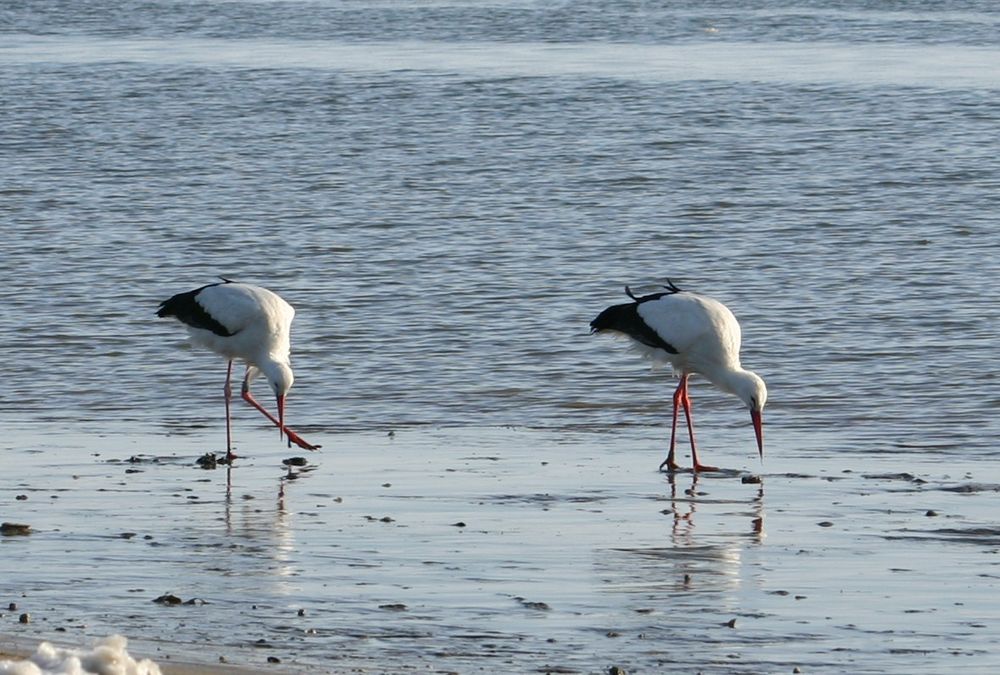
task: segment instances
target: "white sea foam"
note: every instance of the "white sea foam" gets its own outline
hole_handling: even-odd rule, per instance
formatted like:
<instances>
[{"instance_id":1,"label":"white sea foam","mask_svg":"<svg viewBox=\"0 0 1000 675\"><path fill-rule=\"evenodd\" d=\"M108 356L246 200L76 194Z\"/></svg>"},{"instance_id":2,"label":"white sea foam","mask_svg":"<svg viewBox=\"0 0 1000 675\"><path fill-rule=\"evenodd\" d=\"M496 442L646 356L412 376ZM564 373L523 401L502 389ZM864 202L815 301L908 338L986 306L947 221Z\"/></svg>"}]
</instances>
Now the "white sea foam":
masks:
<instances>
[{"instance_id":1,"label":"white sea foam","mask_svg":"<svg viewBox=\"0 0 1000 675\"><path fill-rule=\"evenodd\" d=\"M119 635L113 635L96 641L90 650L82 650L56 647L49 642L42 642L33 655L22 661L0 661L0 675L162 675L158 664L148 659L136 660L126 652L127 639Z\"/></svg>"}]
</instances>

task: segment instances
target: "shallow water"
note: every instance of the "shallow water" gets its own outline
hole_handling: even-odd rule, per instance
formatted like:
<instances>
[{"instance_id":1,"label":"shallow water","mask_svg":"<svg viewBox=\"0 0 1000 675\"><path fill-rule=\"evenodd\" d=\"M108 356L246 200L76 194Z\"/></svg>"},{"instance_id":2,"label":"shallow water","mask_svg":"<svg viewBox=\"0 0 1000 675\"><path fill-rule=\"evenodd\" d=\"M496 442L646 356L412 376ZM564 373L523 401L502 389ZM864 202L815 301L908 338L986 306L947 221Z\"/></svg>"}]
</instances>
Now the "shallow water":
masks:
<instances>
[{"instance_id":1,"label":"shallow water","mask_svg":"<svg viewBox=\"0 0 1000 675\"><path fill-rule=\"evenodd\" d=\"M1000 617L994 601L1000 538L992 512L1000 476L992 465L929 458L919 462L881 455L846 463L839 457L781 456L762 467L750 458L721 474L666 476L655 471L661 443L649 430L602 434L493 429L341 434L332 448L310 456L314 466L289 481L272 445L255 443L230 475L193 466L202 444L187 436L166 438L126 428L113 435L36 434L4 442L4 456L24 470L2 490L6 519L32 523L34 534L1 539L7 589L34 623L5 622L5 631L21 637L43 635L78 644L115 630L130 634L130 651L168 665L173 660L226 661L293 672L433 670L463 672L604 672L614 664L633 672L792 672L938 672L954 666L984 672L1000 664L991 628ZM195 604L166 606L153 601L167 592ZM741 481L749 474L762 476L759 485Z\"/></svg>"},{"instance_id":2,"label":"shallow water","mask_svg":"<svg viewBox=\"0 0 1000 675\"><path fill-rule=\"evenodd\" d=\"M3 520L28 520L37 534L2 540L1 571L41 600L37 623L9 630L58 637L120 632L173 655L171 642L217 644L219 654L261 664L254 640L266 639L287 664L449 664L460 672L559 664L589 672L620 662L629 670L655 672L663 663L730 671L863 668L938 672L950 662L990 670L996 657L983 636L995 551L988 506L1000 430L996 359L1000 258L996 8L989 2L951 2L902 11L871 10L868 3L691 2L679 7L630 2L116 2L66 6L28 0L4 5L0 27L0 406L6 449L0 456ZM672 381L615 341L587 336L588 322L629 284L643 292L668 279L725 300L744 324L744 363L767 379L765 498L735 475L703 478L694 502L653 470L663 451ZM221 449L223 362L186 348L181 327L152 317L158 301L223 276L268 285L296 305L289 424L325 449L278 503L281 468L275 431L240 406L234 428L243 459L227 500L222 473L192 469L196 456ZM746 413L735 401L696 381L691 391L706 461L760 471ZM150 598L168 591L210 604L160 608ZM767 515L763 542L752 531L760 511ZM689 568L700 593L677 585ZM875 477L904 471L929 481Z\"/></svg>"}]
</instances>

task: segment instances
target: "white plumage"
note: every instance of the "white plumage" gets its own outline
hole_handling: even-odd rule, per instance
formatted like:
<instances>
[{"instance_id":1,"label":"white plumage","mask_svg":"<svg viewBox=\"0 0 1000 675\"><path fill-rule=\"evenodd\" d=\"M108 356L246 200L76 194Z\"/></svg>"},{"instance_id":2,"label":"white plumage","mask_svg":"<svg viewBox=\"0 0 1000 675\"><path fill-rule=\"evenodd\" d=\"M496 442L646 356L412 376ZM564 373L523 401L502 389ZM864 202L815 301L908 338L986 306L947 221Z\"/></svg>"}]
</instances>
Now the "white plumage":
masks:
<instances>
[{"instance_id":1,"label":"white plumage","mask_svg":"<svg viewBox=\"0 0 1000 675\"><path fill-rule=\"evenodd\" d=\"M768 395L764 381L754 373L743 368L740 361L741 331L738 321L727 307L715 299L684 291L669 282L664 292L636 298L626 286L626 292L634 302L609 307L591 322L592 332L614 332L630 337L643 354L657 362L669 363L681 379L673 397L673 418L670 448L667 458L661 465L673 470L677 468L674 458L677 415L680 408L684 409L689 429L694 469L700 471L714 468L699 463L693 429L687 385L690 374L701 374L721 390L739 397L750 410L761 458L763 453L762 414Z\"/></svg>"},{"instance_id":2,"label":"white plumage","mask_svg":"<svg viewBox=\"0 0 1000 675\"><path fill-rule=\"evenodd\" d=\"M241 360L247 365L242 387L242 398L262 413L287 436L289 444L294 442L300 447L312 450L320 447L308 443L284 425L284 400L295 379L290 364L290 331L295 312L291 305L275 293L259 286L234 282L224 279L221 283L211 284L188 292L180 293L161 303L157 315L161 317L174 317L186 325L193 343L220 354L229 361L225 387L227 435L227 457L232 459L230 406L231 396L231 373L233 360ZM255 400L250 392L250 384L260 372L265 376L276 397L278 416L274 417Z\"/></svg>"}]
</instances>

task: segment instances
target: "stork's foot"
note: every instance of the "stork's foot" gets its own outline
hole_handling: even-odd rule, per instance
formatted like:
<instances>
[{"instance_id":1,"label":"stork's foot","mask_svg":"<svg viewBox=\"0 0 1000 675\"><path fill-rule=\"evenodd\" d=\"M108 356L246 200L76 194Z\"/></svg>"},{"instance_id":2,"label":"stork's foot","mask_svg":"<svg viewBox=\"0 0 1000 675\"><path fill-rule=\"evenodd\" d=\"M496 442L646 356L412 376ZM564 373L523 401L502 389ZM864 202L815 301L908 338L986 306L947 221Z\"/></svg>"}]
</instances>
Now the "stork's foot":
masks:
<instances>
[{"instance_id":1,"label":"stork's foot","mask_svg":"<svg viewBox=\"0 0 1000 675\"><path fill-rule=\"evenodd\" d=\"M670 473L674 473L680 469L680 466L674 461L672 457L669 457L660 464L658 471L664 471L664 467L666 467L666 471Z\"/></svg>"},{"instance_id":2,"label":"stork's foot","mask_svg":"<svg viewBox=\"0 0 1000 675\"><path fill-rule=\"evenodd\" d=\"M302 439L298 434L287 428L284 429L288 442L289 448L293 442L300 448L312 451L318 450L321 446L311 444Z\"/></svg>"},{"instance_id":3,"label":"stork's foot","mask_svg":"<svg viewBox=\"0 0 1000 675\"><path fill-rule=\"evenodd\" d=\"M696 463L693 465L693 470L695 473L700 472L716 472L722 470L717 467Z\"/></svg>"}]
</instances>

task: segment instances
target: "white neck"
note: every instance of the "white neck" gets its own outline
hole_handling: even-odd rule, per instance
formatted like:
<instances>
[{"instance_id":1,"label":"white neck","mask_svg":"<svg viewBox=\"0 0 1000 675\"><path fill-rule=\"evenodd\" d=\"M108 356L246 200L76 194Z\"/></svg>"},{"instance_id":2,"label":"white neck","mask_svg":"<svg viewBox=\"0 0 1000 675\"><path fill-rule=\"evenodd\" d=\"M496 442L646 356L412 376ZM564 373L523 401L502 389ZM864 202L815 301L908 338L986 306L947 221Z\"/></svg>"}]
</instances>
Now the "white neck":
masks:
<instances>
[{"instance_id":1,"label":"white neck","mask_svg":"<svg viewBox=\"0 0 1000 675\"><path fill-rule=\"evenodd\" d=\"M740 398L748 408L759 410L763 408L767 397L767 391L764 381L755 373L737 366L729 368L720 369L706 376L715 386L724 391Z\"/></svg>"}]
</instances>

